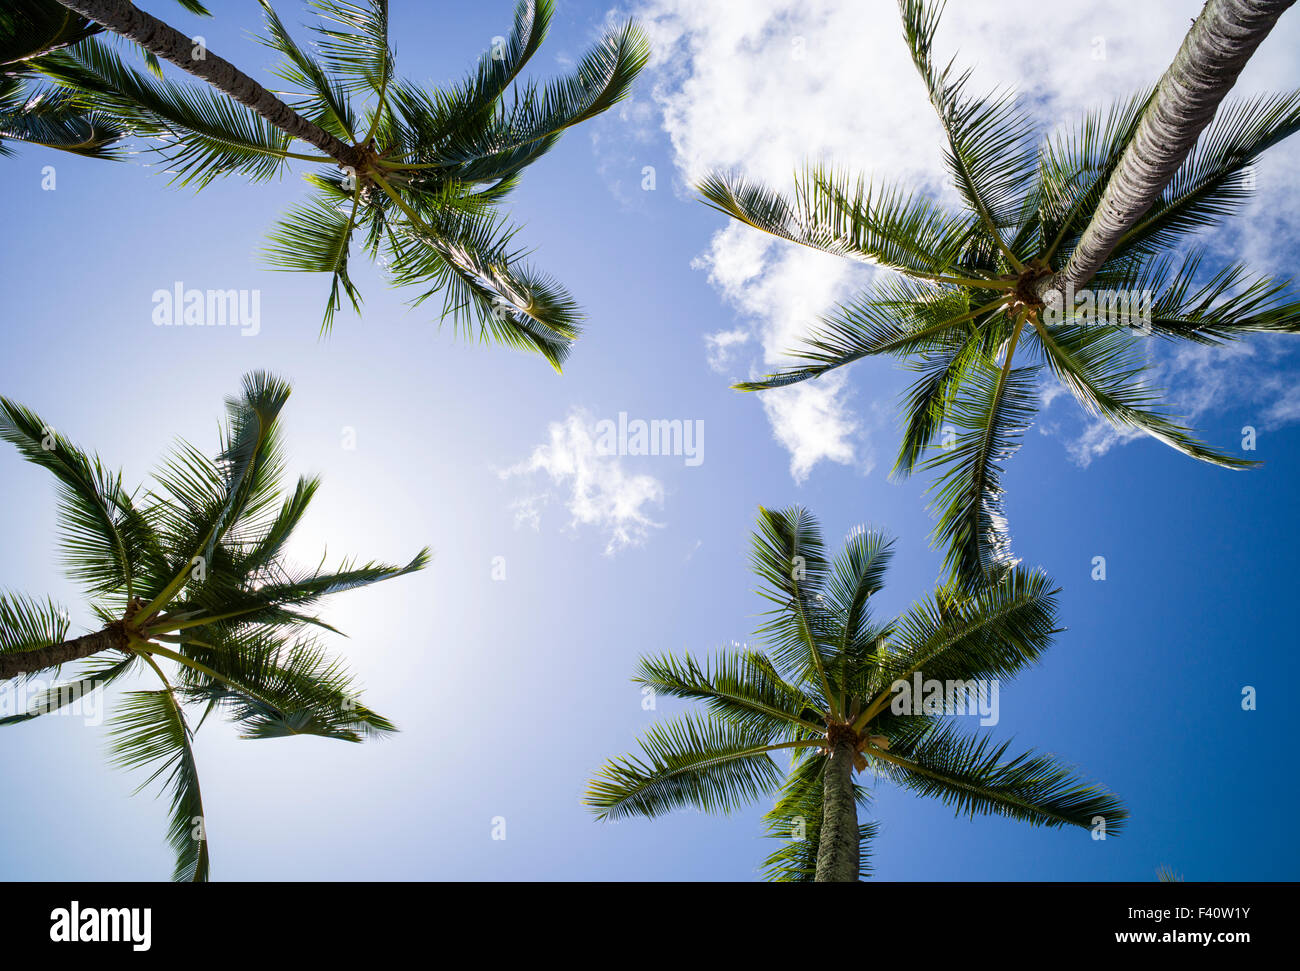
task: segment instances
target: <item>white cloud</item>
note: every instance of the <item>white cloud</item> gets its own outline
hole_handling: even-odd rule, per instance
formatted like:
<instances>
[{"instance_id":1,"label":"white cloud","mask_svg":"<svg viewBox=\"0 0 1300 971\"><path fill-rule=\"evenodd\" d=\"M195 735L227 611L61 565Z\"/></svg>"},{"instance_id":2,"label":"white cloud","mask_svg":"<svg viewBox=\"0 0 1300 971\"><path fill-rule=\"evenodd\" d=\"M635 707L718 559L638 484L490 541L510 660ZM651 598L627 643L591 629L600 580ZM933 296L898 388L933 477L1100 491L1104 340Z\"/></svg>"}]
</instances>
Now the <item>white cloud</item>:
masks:
<instances>
[{"instance_id":1,"label":"white cloud","mask_svg":"<svg viewBox=\"0 0 1300 971\"><path fill-rule=\"evenodd\" d=\"M900 181L957 206L943 167L940 129L905 49L895 4L841 0L642 0L635 11L652 36L651 99L659 109L684 184L714 169L732 169L784 189L805 158L825 158L876 178ZM1128 96L1158 79L1201 6L1200 0L1133 3L1129 0L1003 0L996 4L949 4L937 39L938 57L974 67L973 89L1016 88L1045 131L1076 120L1082 112ZM697 263L742 315L761 348L761 369L780 363L809 323L870 279L866 269L781 243L732 222L716 234ZM1259 166L1259 197L1251 212L1218 241L1265 269L1291 272L1296 232L1296 201L1300 196L1300 143L1274 148ZM821 460L862 466L854 416L844 403L845 380L808 383L810 398L765 405L777 437L792 453L791 472L802 478ZM1294 51L1300 44L1300 13L1283 19L1242 75L1239 94L1295 86ZM732 366L744 344L732 329L705 338L709 362L719 370ZM1111 447L1099 431L1082 455Z\"/></svg>"},{"instance_id":2,"label":"white cloud","mask_svg":"<svg viewBox=\"0 0 1300 971\"><path fill-rule=\"evenodd\" d=\"M713 370L720 373L724 372L731 361L736 348L749 342L751 335L747 329L742 327L731 330L726 330L704 335L707 351L707 357L709 365Z\"/></svg>"},{"instance_id":3,"label":"white cloud","mask_svg":"<svg viewBox=\"0 0 1300 971\"><path fill-rule=\"evenodd\" d=\"M858 465L865 474L874 468L874 461L854 440L860 437L861 423L848 407L842 393L847 375L833 374L821 380L764 392L761 397L764 410L772 426L774 437L791 453L790 472L796 482L803 483L818 461L827 460L848 465Z\"/></svg>"},{"instance_id":4,"label":"white cloud","mask_svg":"<svg viewBox=\"0 0 1300 971\"><path fill-rule=\"evenodd\" d=\"M619 456L598 453L594 421L583 409L574 408L563 421L548 425L548 441L537 446L527 460L498 473L502 479L545 473L553 484L567 490L566 507L571 517L570 526L592 526L604 533L607 539L605 554L611 555L621 549L644 544L652 530L662 525L653 521L646 512L647 505L663 503L663 485L651 475L626 473ZM517 500L513 505L517 524L540 528L541 508L550 498L546 493Z\"/></svg>"}]
</instances>

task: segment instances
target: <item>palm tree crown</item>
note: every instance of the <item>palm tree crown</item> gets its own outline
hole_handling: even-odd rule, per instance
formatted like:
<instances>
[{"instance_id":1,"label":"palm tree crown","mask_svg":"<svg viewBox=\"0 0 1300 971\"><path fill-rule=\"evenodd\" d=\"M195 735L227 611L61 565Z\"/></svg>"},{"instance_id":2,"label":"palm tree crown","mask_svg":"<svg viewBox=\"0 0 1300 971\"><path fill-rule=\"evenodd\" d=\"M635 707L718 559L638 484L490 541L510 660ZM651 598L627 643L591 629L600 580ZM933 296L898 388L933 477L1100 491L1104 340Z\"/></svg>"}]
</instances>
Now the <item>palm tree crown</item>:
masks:
<instances>
[{"instance_id":1,"label":"palm tree crown","mask_svg":"<svg viewBox=\"0 0 1300 971\"><path fill-rule=\"evenodd\" d=\"M1117 832L1127 815L1116 798L1079 780L1051 756L1028 753L1007 758L1007 746L959 729L952 710L899 706L895 686L917 676L950 684L1010 678L1040 658L1056 632L1056 593L1045 574L1017 567L973 596L946 586L891 621L877 620L870 599L881 589L893 542L870 528L853 530L835 560L828 560L817 523L803 508L782 511L761 510L753 545L752 566L763 583L762 594L775 605L758 633L766 648L722 650L710 662L668 654L643 659L635 681L671 696L705 702L706 714L689 714L651 727L641 742L643 753L611 760L591 783L586 801L601 819L660 815L685 806L724 813L775 791L779 799L766 817L770 835L789 841L765 860L764 875L780 881L856 879L867 871L866 845L875 825L857 823L857 807L866 804L869 790L852 782L853 771L879 776L953 806L959 814L995 814L1049 827L1072 825ZM772 754L787 751L792 761L784 777Z\"/></svg>"},{"instance_id":2,"label":"palm tree crown","mask_svg":"<svg viewBox=\"0 0 1300 971\"><path fill-rule=\"evenodd\" d=\"M89 658L78 682L51 687L30 701L26 710L0 720L0 725L20 723L55 710L130 674L151 671L162 687L125 692L109 725L116 762L151 772L146 783L160 780L171 798L170 842L176 853L176 880L206 880L210 868L188 706L199 706L203 718L217 708L241 728L244 739L313 735L356 742L396 731L388 720L360 703L349 673L323 650L312 630L335 630L313 613L314 606L330 595L420 570L429 558L425 549L404 566L346 562L336 570L295 568L286 560L286 550L320 483L304 476L287 492L277 418L291 391L285 382L263 372L247 375L240 395L228 400L220 453L214 461L183 441L157 475L157 487L146 492L127 490L118 474L56 433L32 411L0 396L0 437L14 444L26 459L50 471L57 479L63 553L70 576L84 587L100 629L68 641L69 613L55 602L0 592L0 680L58 670L61 664Z\"/></svg>"},{"instance_id":3,"label":"palm tree crown","mask_svg":"<svg viewBox=\"0 0 1300 971\"><path fill-rule=\"evenodd\" d=\"M528 265L498 207L529 165L554 146L564 130L602 113L623 98L648 57L647 43L634 23L609 31L579 62L572 75L541 84L519 77L547 33L553 0L520 0L512 33L481 57L477 69L462 82L441 89L424 87L398 76L389 44L388 0L310 0L317 17L314 44L299 44L268 0L261 0L266 22L262 42L281 57L275 74L288 88L283 101L211 51L196 59L185 36L132 6L118 19L115 3L68 0L66 6L100 16L115 31L209 82L205 87L185 84L133 70L113 48L94 36L26 63L62 88L73 102L148 140L180 183L202 186L231 173L259 182L280 176L293 160L325 163L328 168L306 174L313 194L288 212L271 235L266 259L276 269L328 273L332 283L321 329L328 331L344 299L359 312L361 297L348 271L355 244L384 266L394 285L416 288L415 303L441 294L443 320L509 346L542 354L558 371L580 329L580 308L559 283ZM308 139L312 153L293 151L295 139Z\"/></svg>"},{"instance_id":4,"label":"palm tree crown","mask_svg":"<svg viewBox=\"0 0 1300 971\"><path fill-rule=\"evenodd\" d=\"M1098 215L1099 204L1148 113L1150 91L1087 118L1075 129L1041 141L1018 100L1010 95L979 96L969 90L970 73L936 63L933 42L940 10L921 0L900 0L906 40L946 136L945 161L964 206L957 212L896 185L876 184L824 165L809 165L798 175L792 198L729 174L713 174L699 188L710 205L741 221L786 240L892 270L827 318L793 355L799 364L736 387L756 392L802 382L871 355L893 355L919 375L903 397L903 431L894 472L934 471L935 539L954 576L970 586L1013 563L1000 483L1002 464L1018 447L1038 408L1038 381L1044 365L1090 413L1123 428L1137 429L1194 458L1235 470L1256 464L1209 447L1159 407L1158 393L1144 382L1148 335L1215 345L1254 332L1300 332L1300 296L1285 282L1252 272L1240 263L1211 267L1189 237L1240 209L1250 195L1249 168L1262 152L1300 128L1300 92L1260 96L1225 106L1152 205L1113 247L1089 284L1106 302L1099 316L1097 299L1071 301L1049 287Z\"/></svg>"}]
</instances>

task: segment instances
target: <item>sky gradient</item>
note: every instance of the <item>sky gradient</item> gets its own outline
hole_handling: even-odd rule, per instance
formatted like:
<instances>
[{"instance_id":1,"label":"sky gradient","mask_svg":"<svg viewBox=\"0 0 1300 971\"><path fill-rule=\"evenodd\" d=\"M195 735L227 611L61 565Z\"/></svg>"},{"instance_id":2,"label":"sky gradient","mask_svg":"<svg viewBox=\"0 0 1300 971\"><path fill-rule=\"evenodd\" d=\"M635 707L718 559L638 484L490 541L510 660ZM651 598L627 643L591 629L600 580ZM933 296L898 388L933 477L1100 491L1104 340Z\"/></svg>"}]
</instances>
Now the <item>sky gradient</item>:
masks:
<instances>
[{"instance_id":1,"label":"sky gradient","mask_svg":"<svg viewBox=\"0 0 1300 971\"><path fill-rule=\"evenodd\" d=\"M675 702L647 712L631 677L639 655L747 642L764 607L747 560L757 506L808 505L833 547L854 524L873 523L899 539L878 615L896 612L934 586L941 556L930 547L924 478L890 480L898 397L910 378L887 361L866 361L778 401L729 391L729 383L768 368L809 320L872 272L765 241L692 199L687 181L711 167L737 167L781 185L805 157L825 156L954 199L943 183L939 137L889 3L672 3L655 0L633 9L649 26L657 57L628 104L567 136L529 171L508 205L537 264L563 281L588 312L585 334L560 377L538 358L461 339L438 327L436 300L415 309L362 259L355 262L365 313L340 312L331 338L317 338L328 281L268 270L259 255L274 217L305 193L296 175L252 187L230 178L195 194L142 164L84 160L25 146L3 161L5 331L0 390L139 483L180 436L213 453L222 401L248 369L271 369L295 385L282 422L290 475L320 473L324 483L294 548L300 563L352 555L401 563L427 544L435 554L427 571L328 601L321 615L351 637L330 640L400 735L363 746L312 738L242 742L226 724L210 720L196 740L215 879L752 880L768 851L759 804L730 818L687 814L601 825L579 803L588 778ZM1193 880L1295 880L1300 865L1285 808L1299 795L1286 690L1298 676L1292 583L1300 568L1300 433L1295 350L1273 338L1223 351L1156 355L1156 373L1210 442L1236 450L1246 426L1257 428L1258 471L1234 473L1197 464L1150 440L1122 442L1089 425L1068 396L1053 397L1004 475L1015 552L1060 583L1064 632L1039 666L1001 688L997 737L1058 754L1123 797L1132 816L1124 835L1107 840L988 818L971 821L882 781L875 788L875 875L886 880L1150 880L1164 863ZM45 717L0 734L0 879L158 880L171 873L163 800L129 794L142 779L107 765L104 731L72 717ZM939 35L942 54L976 66L976 86L1017 85L1047 129L1157 79L1199 2L961 4ZM53 481L6 445L0 455L0 587L68 603L78 633L92 620L58 561ZM511 21L511 3L392 4L398 72L435 84L461 76ZM1292 272L1297 256L1297 145L1285 144L1263 161L1251 213L1207 240L1268 270ZM260 290L260 332L153 326L151 295L180 281L188 288ZM210 21L156 0L140 4L264 80L271 56L247 35L260 24L254 0L214 0ZM703 458L597 455L593 426L619 417L703 422ZM562 1L530 74L549 77L580 56L610 15L607 3ZM1246 70L1238 94L1296 86L1300 13L1289 13ZM1241 710L1246 685L1258 689L1258 710ZM1106 557L1107 579L1091 579L1095 556ZM55 166L56 189L41 189L45 165ZM277 6L291 25L303 19L288 1Z\"/></svg>"}]
</instances>

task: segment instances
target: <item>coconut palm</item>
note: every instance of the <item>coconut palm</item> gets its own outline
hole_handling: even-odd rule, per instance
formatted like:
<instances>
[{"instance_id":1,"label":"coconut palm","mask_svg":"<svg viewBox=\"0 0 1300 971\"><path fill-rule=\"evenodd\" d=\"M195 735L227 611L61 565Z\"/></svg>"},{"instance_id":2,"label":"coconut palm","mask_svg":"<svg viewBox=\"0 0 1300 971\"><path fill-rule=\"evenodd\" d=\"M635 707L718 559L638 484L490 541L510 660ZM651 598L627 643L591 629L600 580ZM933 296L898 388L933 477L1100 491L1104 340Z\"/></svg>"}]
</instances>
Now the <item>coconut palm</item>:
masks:
<instances>
[{"instance_id":1,"label":"coconut palm","mask_svg":"<svg viewBox=\"0 0 1300 971\"><path fill-rule=\"evenodd\" d=\"M420 570L429 556L425 549L404 566L345 562L337 570L295 568L285 552L318 487L318 479L301 477L290 492L282 488L284 465L277 420L290 392L288 384L264 372L246 375L241 394L228 400L220 453L214 461L183 441L158 474L151 491L128 490L120 475L58 434L33 411L0 396L0 436L57 479L62 549L70 576L84 588L98 627L85 635L69 637L69 612L54 601L0 592L0 680L35 676L84 659L78 679L39 691L22 711L0 720L2 725L24 722L78 701L86 694L140 672L158 677L160 687L123 693L108 725L116 763L149 772L145 785L159 780L171 799L169 840L176 854L175 880L207 880L210 858L191 736L215 708L253 739L314 735L356 742L396 731L388 720L360 703L348 671L324 651L313 631L333 629L312 611L324 597ZM194 706L202 712L196 726L187 710Z\"/></svg>"},{"instance_id":2,"label":"coconut palm","mask_svg":"<svg viewBox=\"0 0 1300 971\"><path fill-rule=\"evenodd\" d=\"M926 687L925 704L900 704L899 684L910 685L916 677L974 688L990 679L1008 679L1039 659L1056 633L1056 593L1045 574L1017 567L971 596L948 585L887 622L874 618L870 599L881 589L893 542L874 529L855 529L834 561L828 560L817 523L805 509L760 510L751 563L763 584L762 594L775 605L758 634L766 648L722 650L710 662L669 654L643 659L635 681L671 696L705 702L706 714L690 713L652 727L642 739L642 753L611 760L590 784L586 801L601 819L659 815L687 806L724 813L773 792L780 795L766 818L770 835L789 841L765 860L764 876L779 881L851 881L865 874L873 824L859 824L857 810L867 803L868 789L854 781L854 773L883 778L953 806L959 815L995 814L1049 827L1072 825L1117 833L1127 815L1116 797L1080 781L1050 755L1006 755L1008 746L959 729L953 711L934 708ZM784 777L772 755L779 751L792 756Z\"/></svg>"},{"instance_id":3,"label":"coconut palm","mask_svg":"<svg viewBox=\"0 0 1300 971\"><path fill-rule=\"evenodd\" d=\"M528 265L498 205L518 183L524 169L555 145L562 132L607 110L623 98L648 57L647 43L634 23L607 32L570 75L542 85L519 76L543 40L553 11L552 0L520 0L510 37L492 47L465 81L439 89L421 86L397 76L389 44L387 0L313 0L315 43L300 45L268 0L261 0L266 22L262 41L281 57L276 73L289 89L282 99L212 51L124 0L68 0L64 5L208 83L202 87L149 76L130 68L112 48L94 37L30 62L45 76L64 87L82 109L100 112L153 143L179 182L203 187L219 176L236 174L257 182L277 177L293 162L322 163L327 167L307 174L312 196L289 210L271 236L267 259L277 269L330 274L331 285L322 327L327 332L345 298L355 311L362 300L349 272L355 244L384 265L393 284L417 289L416 303L440 293L443 316L457 329L543 355L558 371L580 329L580 308L560 284Z\"/></svg>"},{"instance_id":4,"label":"coconut palm","mask_svg":"<svg viewBox=\"0 0 1300 971\"><path fill-rule=\"evenodd\" d=\"M798 364L735 387L754 392L791 385L875 354L899 357L918 375L903 397L902 437L894 472L932 471L936 534L953 574L969 585L1013 562L1003 509L1002 464L1019 445L1038 407L1037 383L1044 365L1089 413L1122 428L1142 431L1194 458L1235 470L1256 464L1207 446L1160 406L1158 393L1144 382L1150 336L1215 345L1252 333L1300 331L1300 295L1286 283L1251 271L1244 264L1213 265L1190 237L1241 208L1250 196L1250 168L1262 152L1300 128L1300 92L1259 96L1225 106L1192 151L1173 160L1152 141L1190 146L1249 54L1288 3L1209 0L1170 72L1157 88L1087 117L1073 130L1041 140L1015 96L972 94L969 73L938 62L932 45L941 10L921 0L900 0L904 34L946 137L945 162L964 205L958 212L897 185L874 183L825 165L810 165L798 175L792 198L727 173L710 176L699 188L710 204L738 220L787 240L886 269L862 294L833 311L793 354ZM1170 126L1197 128L1188 139ZM1069 288L1092 286L1085 300Z\"/></svg>"}]
</instances>

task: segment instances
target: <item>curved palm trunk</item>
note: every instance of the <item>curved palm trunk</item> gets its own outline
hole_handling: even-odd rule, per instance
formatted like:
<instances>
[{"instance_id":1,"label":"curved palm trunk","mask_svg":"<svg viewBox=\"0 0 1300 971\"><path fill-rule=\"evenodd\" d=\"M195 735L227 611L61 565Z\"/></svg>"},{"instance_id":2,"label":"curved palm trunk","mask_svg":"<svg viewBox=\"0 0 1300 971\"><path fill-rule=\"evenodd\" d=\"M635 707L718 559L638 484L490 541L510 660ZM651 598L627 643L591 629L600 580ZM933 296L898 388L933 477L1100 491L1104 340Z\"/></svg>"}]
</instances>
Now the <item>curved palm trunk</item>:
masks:
<instances>
[{"instance_id":1,"label":"curved palm trunk","mask_svg":"<svg viewBox=\"0 0 1300 971\"><path fill-rule=\"evenodd\" d=\"M68 662L85 658L110 649L124 650L128 643L126 634L120 625L114 625L94 633L61 643L30 651L0 654L0 681L35 672Z\"/></svg>"},{"instance_id":2,"label":"curved palm trunk","mask_svg":"<svg viewBox=\"0 0 1300 971\"><path fill-rule=\"evenodd\" d=\"M829 758L824 776L823 816L819 839L815 878L816 882L857 882L859 873L859 839L856 804L852 779L855 751L852 745L841 741L834 748Z\"/></svg>"},{"instance_id":3,"label":"curved palm trunk","mask_svg":"<svg viewBox=\"0 0 1300 971\"><path fill-rule=\"evenodd\" d=\"M281 130L320 149L344 166L360 168L361 158L359 152L296 112L272 93L232 64L207 49L202 59L193 57L194 42L170 26L136 7L128 0L57 0L65 7L138 44L158 57L209 83L228 96L251 109Z\"/></svg>"},{"instance_id":4,"label":"curved palm trunk","mask_svg":"<svg viewBox=\"0 0 1300 971\"><path fill-rule=\"evenodd\" d=\"M1127 231L1150 209L1189 153L1251 56L1279 18L1296 0L1209 0L1162 78L1090 221L1066 266L1038 286L1040 297L1051 291L1063 292L1067 285L1081 288L1096 274Z\"/></svg>"}]
</instances>

